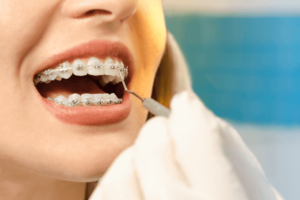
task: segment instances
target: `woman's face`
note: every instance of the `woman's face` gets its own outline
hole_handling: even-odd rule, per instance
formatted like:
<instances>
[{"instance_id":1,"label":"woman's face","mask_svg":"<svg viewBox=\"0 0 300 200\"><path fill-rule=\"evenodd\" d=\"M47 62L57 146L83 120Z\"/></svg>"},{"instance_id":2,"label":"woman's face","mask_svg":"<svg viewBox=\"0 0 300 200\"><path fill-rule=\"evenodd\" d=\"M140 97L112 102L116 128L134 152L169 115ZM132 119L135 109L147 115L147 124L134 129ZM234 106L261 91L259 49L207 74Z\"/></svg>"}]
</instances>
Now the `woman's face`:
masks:
<instances>
[{"instance_id":1,"label":"woman's face","mask_svg":"<svg viewBox=\"0 0 300 200\"><path fill-rule=\"evenodd\" d=\"M110 82L103 88L105 81L120 81L114 71L107 67L111 61L121 67L121 62L130 69L127 81L129 89L144 97L151 97L154 77L164 51L166 39L166 31L161 0L53 0L49 1L31 0L0 0L0 33L1 91L0 150L0 170L7 170L14 166L21 170L25 169L56 178L81 182L97 180L120 152L133 143L147 116L147 112L137 98L125 94L120 82L116 87ZM74 93L81 95L86 93L93 94L114 93L124 101L120 104L89 106L63 106L46 99L48 97L54 99L61 95L67 98ZM49 84L39 82L36 86L33 81L37 74L48 69L53 69L68 61L72 68L65 72L58 70L39 78L56 79L64 77L61 81L53 80ZM104 99L104 104L112 102L106 101L107 95L98 96L92 95L93 101ZM101 69L96 66L100 60L103 64ZM69 70L74 74L68 78Z\"/></svg>"}]
</instances>

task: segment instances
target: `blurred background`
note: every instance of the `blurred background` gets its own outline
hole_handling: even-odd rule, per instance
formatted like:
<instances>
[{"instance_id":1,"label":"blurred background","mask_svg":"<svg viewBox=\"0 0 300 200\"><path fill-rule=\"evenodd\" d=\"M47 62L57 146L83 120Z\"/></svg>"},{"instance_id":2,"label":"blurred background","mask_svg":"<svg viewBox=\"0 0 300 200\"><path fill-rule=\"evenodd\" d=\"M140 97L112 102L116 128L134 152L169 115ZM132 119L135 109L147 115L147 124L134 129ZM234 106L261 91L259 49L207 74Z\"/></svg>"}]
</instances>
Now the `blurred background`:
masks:
<instances>
[{"instance_id":1,"label":"blurred background","mask_svg":"<svg viewBox=\"0 0 300 200\"><path fill-rule=\"evenodd\" d=\"M208 107L217 115L229 121L239 132L246 143L258 159L265 171L267 178L282 195L286 200L300 200L300 194L300 162L298 158L300 151L300 0L294 0L198 0L164 0L167 28L174 36L178 42L185 56L190 68L194 90Z\"/></svg>"}]
</instances>

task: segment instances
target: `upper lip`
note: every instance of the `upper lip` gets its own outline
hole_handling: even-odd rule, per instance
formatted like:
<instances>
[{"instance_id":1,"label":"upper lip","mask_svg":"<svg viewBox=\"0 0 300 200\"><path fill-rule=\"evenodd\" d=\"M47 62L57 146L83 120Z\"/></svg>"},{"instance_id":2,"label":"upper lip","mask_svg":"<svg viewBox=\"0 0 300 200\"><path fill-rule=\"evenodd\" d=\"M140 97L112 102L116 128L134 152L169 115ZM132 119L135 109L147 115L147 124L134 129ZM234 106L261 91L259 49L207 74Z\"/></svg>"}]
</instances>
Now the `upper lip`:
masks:
<instances>
[{"instance_id":1,"label":"upper lip","mask_svg":"<svg viewBox=\"0 0 300 200\"><path fill-rule=\"evenodd\" d=\"M56 54L47 59L40 67L38 67L35 73L36 74L47 69L56 67L59 63L63 63L65 61L71 61L78 58L85 58L94 56L100 58L105 58L109 56L118 58L122 60L125 66L128 66L128 70L130 71L129 75L133 73L133 57L129 49L124 44L120 42L116 42L96 40L93 40L86 43L81 44L69 49L62 53Z\"/></svg>"}]
</instances>

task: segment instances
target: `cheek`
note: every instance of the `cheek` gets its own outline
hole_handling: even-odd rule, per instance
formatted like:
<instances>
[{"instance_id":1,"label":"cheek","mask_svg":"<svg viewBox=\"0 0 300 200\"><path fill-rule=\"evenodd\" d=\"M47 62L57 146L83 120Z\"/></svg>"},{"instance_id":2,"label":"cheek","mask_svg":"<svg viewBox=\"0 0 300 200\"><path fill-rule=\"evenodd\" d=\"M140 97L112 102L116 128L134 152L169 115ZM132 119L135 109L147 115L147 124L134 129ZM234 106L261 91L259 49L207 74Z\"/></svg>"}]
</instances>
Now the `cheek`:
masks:
<instances>
[{"instance_id":1,"label":"cheek","mask_svg":"<svg viewBox=\"0 0 300 200\"><path fill-rule=\"evenodd\" d=\"M143 0L138 2L139 4L136 13L131 20L131 25L133 33L135 36L136 43L138 51L139 57L142 61L144 67L151 68L153 72L156 72L159 63L163 54L165 48L166 40L166 29L162 5L160 0L153 0L149 1L147 0Z\"/></svg>"},{"instance_id":2,"label":"cheek","mask_svg":"<svg viewBox=\"0 0 300 200\"><path fill-rule=\"evenodd\" d=\"M59 0L50 1L51 3L35 0L0 0L0 25L1 29L0 36L0 46L6 48L1 48L1 55L5 54L10 55L14 54L20 56L20 57L30 49L39 39L46 27L49 21L50 16L51 16L58 4Z\"/></svg>"},{"instance_id":3,"label":"cheek","mask_svg":"<svg viewBox=\"0 0 300 200\"><path fill-rule=\"evenodd\" d=\"M134 86L134 90L139 94L145 97L151 96L154 79L156 72L160 62L163 55L166 44L166 37L167 33L165 23L161 0L140 0L137 10L135 14L130 20L130 25L133 38L135 46L137 57L137 62L138 66L136 66L135 78L132 81L132 85Z\"/></svg>"}]
</instances>

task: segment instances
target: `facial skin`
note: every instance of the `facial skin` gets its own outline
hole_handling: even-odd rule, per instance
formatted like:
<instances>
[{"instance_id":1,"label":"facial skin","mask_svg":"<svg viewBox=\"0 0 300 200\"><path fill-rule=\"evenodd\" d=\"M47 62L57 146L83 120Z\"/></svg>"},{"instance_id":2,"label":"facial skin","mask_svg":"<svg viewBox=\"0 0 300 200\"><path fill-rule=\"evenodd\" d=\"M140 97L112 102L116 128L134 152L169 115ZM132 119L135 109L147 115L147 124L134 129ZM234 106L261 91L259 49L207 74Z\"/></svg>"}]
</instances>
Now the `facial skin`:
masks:
<instances>
[{"instance_id":1,"label":"facial skin","mask_svg":"<svg viewBox=\"0 0 300 200\"><path fill-rule=\"evenodd\" d=\"M38 97L36 89L32 81L38 67L50 57L63 52L75 46L94 40L103 40L115 42L121 42L127 46L134 58L134 73L129 88L144 97L151 97L154 77L164 51L166 39L166 31L162 9L161 0L53 0L49 1L31 0L0 0L0 53L1 71L0 76L1 86L1 94L0 103L2 104L0 126L0 196L7 200L14 199L83 199L85 183L98 180L120 152L133 143L147 116L147 112L137 98L131 97L132 103L131 112L125 120L114 124L98 126L85 126L63 123L46 110ZM90 15L91 11L97 11Z\"/></svg>"}]
</instances>

